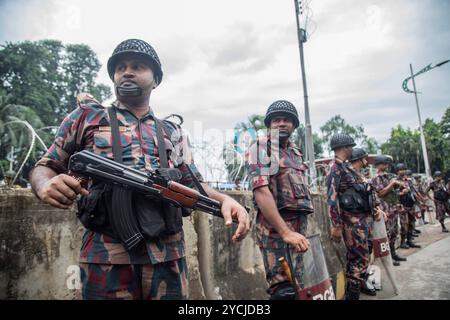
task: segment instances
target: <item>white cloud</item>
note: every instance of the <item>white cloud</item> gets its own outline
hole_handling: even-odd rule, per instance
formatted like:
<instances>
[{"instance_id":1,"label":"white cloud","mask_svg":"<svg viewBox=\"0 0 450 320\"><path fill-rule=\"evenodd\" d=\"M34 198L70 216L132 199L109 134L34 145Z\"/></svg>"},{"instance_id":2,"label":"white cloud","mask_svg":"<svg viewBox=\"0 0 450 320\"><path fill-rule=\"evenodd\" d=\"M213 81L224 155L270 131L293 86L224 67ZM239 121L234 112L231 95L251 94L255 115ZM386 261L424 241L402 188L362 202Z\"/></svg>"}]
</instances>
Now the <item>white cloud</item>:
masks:
<instances>
[{"instance_id":1,"label":"white cloud","mask_svg":"<svg viewBox=\"0 0 450 320\"><path fill-rule=\"evenodd\" d=\"M152 104L159 114L182 113L188 129L192 129L194 119L204 120L206 127L227 129L254 113L263 113L272 101L282 98L290 100L298 107L302 119L304 114L294 7L293 1L248 0L210 1L205 0L177 1L150 0L146 1L44 0L0 1L0 42L55 38L67 43L86 43L94 49L103 65L97 81L110 84L106 69L106 61L116 45L125 38L142 38L154 46L161 58L165 74L163 84L152 94ZM410 1L328 0L324 1L309 1L313 14L309 25L316 30L305 44L305 59L313 130L317 132L322 124L336 114L340 114L350 123L363 125L368 133L380 140L386 139L396 124L413 127L418 126L413 97L401 91L401 82L408 76L410 61L417 70L431 62L435 63L449 58L450 46L449 40L448 3L437 1ZM448 84L450 80L450 64L420 76L418 86L423 93L420 97L423 118L431 117L438 120L450 103Z\"/></svg>"}]
</instances>

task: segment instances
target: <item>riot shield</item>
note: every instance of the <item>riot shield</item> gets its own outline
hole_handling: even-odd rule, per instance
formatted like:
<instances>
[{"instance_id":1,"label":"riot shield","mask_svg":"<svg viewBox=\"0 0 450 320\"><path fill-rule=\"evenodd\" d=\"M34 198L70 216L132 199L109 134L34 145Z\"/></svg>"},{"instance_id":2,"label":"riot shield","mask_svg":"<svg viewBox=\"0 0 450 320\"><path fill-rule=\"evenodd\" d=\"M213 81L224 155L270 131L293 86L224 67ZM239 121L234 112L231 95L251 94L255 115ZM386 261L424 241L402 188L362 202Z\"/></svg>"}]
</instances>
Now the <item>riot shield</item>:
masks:
<instances>
[{"instance_id":1,"label":"riot shield","mask_svg":"<svg viewBox=\"0 0 450 320\"><path fill-rule=\"evenodd\" d=\"M303 275L303 288L298 288L298 296L299 300L335 300L335 296L325 259L323 250L320 238L320 234L315 234L307 237L310 243L310 247L303 255L304 274Z\"/></svg>"},{"instance_id":2,"label":"riot shield","mask_svg":"<svg viewBox=\"0 0 450 320\"><path fill-rule=\"evenodd\" d=\"M370 277L373 281L375 288L380 290L377 294L377 299L389 298L399 294L399 292L395 277L389 243L387 236L384 219L380 219L379 221L374 220L372 236L373 236L373 247L374 261L369 270Z\"/></svg>"}]
</instances>

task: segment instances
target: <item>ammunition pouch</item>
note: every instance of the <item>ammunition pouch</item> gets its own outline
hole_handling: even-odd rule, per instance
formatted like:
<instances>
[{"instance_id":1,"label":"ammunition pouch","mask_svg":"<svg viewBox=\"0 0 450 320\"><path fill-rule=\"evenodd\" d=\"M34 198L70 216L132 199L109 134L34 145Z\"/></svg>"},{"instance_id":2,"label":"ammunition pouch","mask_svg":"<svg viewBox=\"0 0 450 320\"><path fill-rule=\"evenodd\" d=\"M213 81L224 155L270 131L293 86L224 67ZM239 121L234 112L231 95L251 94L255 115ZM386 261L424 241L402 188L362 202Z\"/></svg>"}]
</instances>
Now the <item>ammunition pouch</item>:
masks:
<instances>
[{"instance_id":1,"label":"ammunition pouch","mask_svg":"<svg viewBox=\"0 0 450 320\"><path fill-rule=\"evenodd\" d=\"M297 298L297 293L295 289L291 283L287 281L279 283L278 283L274 285L267 289L267 292L270 296L269 300L296 300Z\"/></svg>"},{"instance_id":2,"label":"ammunition pouch","mask_svg":"<svg viewBox=\"0 0 450 320\"><path fill-rule=\"evenodd\" d=\"M445 191L441 189L435 192L434 193L434 199L439 201L446 202L449 198L449 194Z\"/></svg>"},{"instance_id":3,"label":"ammunition pouch","mask_svg":"<svg viewBox=\"0 0 450 320\"><path fill-rule=\"evenodd\" d=\"M403 195L399 196L399 200L402 205L409 208L413 207L415 203L415 200L410 192L407 193Z\"/></svg>"},{"instance_id":4,"label":"ammunition pouch","mask_svg":"<svg viewBox=\"0 0 450 320\"><path fill-rule=\"evenodd\" d=\"M111 200L111 186L103 183L99 183L91 187L88 195L81 197L77 204L78 211L77 212L77 216L84 227L90 230L106 234L110 236L114 236L114 233L110 225L108 215L108 204Z\"/></svg>"},{"instance_id":5,"label":"ammunition pouch","mask_svg":"<svg viewBox=\"0 0 450 320\"><path fill-rule=\"evenodd\" d=\"M132 210L132 214L124 219L131 219L136 221L127 221L127 225L137 225L140 232L147 240L153 240L157 238L172 235L182 231L183 222L181 217L190 215L192 211L191 209L177 207L169 202L152 199L138 192L133 192L131 198L124 198L125 201L131 201L131 204L120 203L116 203L117 206L121 206L120 210ZM85 228L97 232L105 234L117 239L122 239L122 234L126 234L125 230L122 230L123 223L115 224L115 229L111 225L113 210L117 210L113 205L113 189L111 185L99 183L90 187L89 195L81 197L78 203L78 209L77 216ZM165 169L158 169L159 173L173 181L179 181L182 173L177 169L163 168Z\"/></svg>"},{"instance_id":6,"label":"ammunition pouch","mask_svg":"<svg viewBox=\"0 0 450 320\"><path fill-rule=\"evenodd\" d=\"M366 191L365 184L354 184L339 195L339 205L342 210L353 213L369 213L372 209L372 205L370 199L370 192Z\"/></svg>"},{"instance_id":7,"label":"ammunition pouch","mask_svg":"<svg viewBox=\"0 0 450 320\"><path fill-rule=\"evenodd\" d=\"M155 238L167 236L175 234L181 231L183 226L182 219L182 210L172 204L165 202L154 200L136 192L133 196L133 210L141 230L142 235L148 240L154 240Z\"/></svg>"}]
</instances>

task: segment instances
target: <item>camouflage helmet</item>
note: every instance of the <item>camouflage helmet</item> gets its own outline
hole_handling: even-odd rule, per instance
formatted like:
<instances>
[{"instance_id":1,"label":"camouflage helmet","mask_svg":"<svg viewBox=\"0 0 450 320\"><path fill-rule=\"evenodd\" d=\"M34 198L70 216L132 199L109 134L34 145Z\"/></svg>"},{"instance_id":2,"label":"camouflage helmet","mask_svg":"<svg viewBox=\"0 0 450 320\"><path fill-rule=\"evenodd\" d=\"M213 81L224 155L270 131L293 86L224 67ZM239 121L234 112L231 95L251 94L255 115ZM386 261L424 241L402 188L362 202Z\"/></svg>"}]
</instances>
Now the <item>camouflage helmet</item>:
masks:
<instances>
[{"instance_id":1,"label":"camouflage helmet","mask_svg":"<svg viewBox=\"0 0 450 320\"><path fill-rule=\"evenodd\" d=\"M291 102L284 100L277 100L271 104L267 110L264 120L264 124L268 129L272 120L273 119L278 116L286 116L293 120L294 128L296 128L299 126L299 122L298 113L295 107Z\"/></svg>"},{"instance_id":2,"label":"camouflage helmet","mask_svg":"<svg viewBox=\"0 0 450 320\"><path fill-rule=\"evenodd\" d=\"M123 41L116 47L107 63L108 74L113 81L116 65L122 55L126 53L136 53L141 55L146 58L149 63L154 74L155 80L159 86L162 80L163 74L160 61L158 56L156 52L151 45L146 42L142 40L136 39L130 39Z\"/></svg>"},{"instance_id":3,"label":"camouflage helmet","mask_svg":"<svg viewBox=\"0 0 450 320\"><path fill-rule=\"evenodd\" d=\"M377 155L374 159L374 165L376 166L380 164L390 164L392 160L391 159L391 158L385 155Z\"/></svg>"},{"instance_id":4,"label":"camouflage helmet","mask_svg":"<svg viewBox=\"0 0 450 320\"><path fill-rule=\"evenodd\" d=\"M364 158L368 156L368 154L364 149L360 148L354 148L352 151L352 153L349 159L350 162L353 162Z\"/></svg>"},{"instance_id":5,"label":"camouflage helmet","mask_svg":"<svg viewBox=\"0 0 450 320\"><path fill-rule=\"evenodd\" d=\"M353 139L349 135L340 133L333 135L330 140L330 147L333 151L334 150L338 148L349 146L355 146L356 144Z\"/></svg>"},{"instance_id":6,"label":"camouflage helmet","mask_svg":"<svg viewBox=\"0 0 450 320\"><path fill-rule=\"evenodd\" d=\"M408 176L412 176L412 171L408 169L407 171L406 169L406 175Z\"/></svg>"},{"instance_id":7,"label":"camouflage helmet","mask_svg":"<svg viewBox=\"0 0 450 320\"><path fill-rule=\"evenodd\" d=\"M14 178L16 174L17 173L13 170L9 170L5 172L4 176L10 178Z\"/></svg>"},{"instance_id":8,"label":"camouflage helmet","mask_svg":"<svg viewBox=\"0 0 450 320\"><path fill-rule=\"evenodd\" d=\"M442 177L443 176L441 171L435 171L433 175L433 177L441 176Z\"/></svg>"},{"instance_id":9,"label":"camouflage helmet","mask_svg":"<svg viewBox=\"0 0 450 320\"><path fill-rule=\"evenodd\" d=\"M397 172L403 170L407 170L407 168L406 164L402 163L400 163L396 165L395 168L395 172Z\"/></svg>"}]
</instances>

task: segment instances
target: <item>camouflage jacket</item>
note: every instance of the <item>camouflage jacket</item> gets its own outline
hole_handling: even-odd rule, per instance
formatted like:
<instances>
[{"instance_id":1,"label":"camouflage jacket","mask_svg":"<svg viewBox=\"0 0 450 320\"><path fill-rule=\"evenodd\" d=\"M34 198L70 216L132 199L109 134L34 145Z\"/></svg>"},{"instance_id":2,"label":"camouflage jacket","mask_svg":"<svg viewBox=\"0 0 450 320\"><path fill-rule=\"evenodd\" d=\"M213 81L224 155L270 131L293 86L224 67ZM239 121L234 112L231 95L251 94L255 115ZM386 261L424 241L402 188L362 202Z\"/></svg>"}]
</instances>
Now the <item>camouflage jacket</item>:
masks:
<instances>
[{"instance_id":1,"label":"camouflage jacket","mask_svg":"<svg viewBox=\"0 0 450 320\"><path fill-rule=\"evenodd\" d=\"M336 157L331 163L330 161L328 173L326 179L328 211L332 224L336 227L342 225L342 214L347 213L339 207L339 196L353 185L366 182L364 177L353 169L347 162L343 162Z\"/></svg>"},{"instance_id":2,"label":"camouflage jacket","mask_svg":"<svg viewBox=\"0 0 450 320\"><path fill-rule=\"evenodd\" d=\"M66 173L69 157L74 153L86 149L107 158L113 159L111 129L107 110L89 94L80 94L77 99L77 108L64 119L59 128L54 142L48 151L36 165L40 165L50 167L58 173ZM118 240L97 232L87 230L83 237L79 262L113 264L132 264L157 263L179 259L185 255L184 240L183 232L160 239L154 242L147 242L137 251L129 254ZM150 171L159 167L159 159L154 114L151 108L148 114L140 119L136 118L120 101L115 101L112 105L116 108L122 148L124 164L143 171ZM168 157L169 167L181 169L182 177L180 183L190 187L195 186L186 166L188 164L199 180L203 179L194 164L187 139L181 132L181 128L173 124L173 130L169 138L167 131L163 130Z\"/></svg>"},{"instance_id":3,"label":"camouflage jacket","mask_svg":"<svg viewBox=\"0 0 450 320\"><path fill-rule=\"evenodd\" d=\"M389 185L390 181L389 175L385 172L377 173L377 174L372 180L372 184L374 188L378 195L379 200L384 211L388 214L390 214L390 211L396 208L396 204L398 203L398 195L394 189L389 192L386 196L382 197L378 194Z\"/></svg>"},{"instance_id":4,"label":"camouflage jacket","mask_svg":"<svg viewBox=\"0 0 450 320\"><path fill-rule=\"evenodd\" d=\"M280 148L278 144L272 143L268 137L264 137L257 140L249 149L246 155L246 163L251 191L264 186L268 186L272 194L278 210L283 210L291 212L295 215L300 211L305 213L309 213L313 212L312 202L305 172L308 168L303 161L303 156L299 148L289 141L285 148Z\"/></svg>"}]
</instances>

